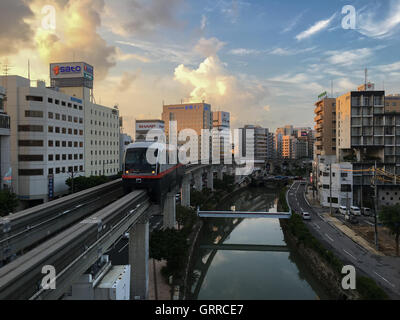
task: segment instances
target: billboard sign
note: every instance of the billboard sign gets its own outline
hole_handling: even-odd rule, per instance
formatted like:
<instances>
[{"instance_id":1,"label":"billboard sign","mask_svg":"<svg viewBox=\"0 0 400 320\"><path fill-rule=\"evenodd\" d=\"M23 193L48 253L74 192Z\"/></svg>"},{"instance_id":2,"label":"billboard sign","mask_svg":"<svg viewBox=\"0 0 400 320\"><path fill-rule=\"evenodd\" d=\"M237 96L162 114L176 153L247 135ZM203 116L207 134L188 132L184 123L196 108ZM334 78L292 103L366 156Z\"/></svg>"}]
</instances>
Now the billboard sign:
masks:
<instances>
[{"instance_id":1,"label":"billboard sign","mask_svg":"<svg viewBox=\"0 0 400 320\"><path fill-rule=\"evenodd\" d=\"M50 64L50 79L75 78L85 78L91 80L93 80L94 71L93 67L83 62L70 62L66 63L54 63Z\"/></svg>"},{"instance_id":2,"label":"billboard sign","mask_svg":"<svg viewBox=\"0 0 400 320\"><path fill-rule=\"evenodd\" d=\"M327 97L327 95L328 95L326 91L322 93L318 96L318 100L319 98L320 100Z\"/></svg>"},{"instance_id":3,"label":"billboard sign","mask_svg":"<svg viewBox=\"0 0 400 320\"><path fill-rule=\"evenodd\" d=\"M136 131L146 131L154 129L159 129L164 130L165 126L166 125L162 122L136 122Z\"/></svg>"}]
</instances>

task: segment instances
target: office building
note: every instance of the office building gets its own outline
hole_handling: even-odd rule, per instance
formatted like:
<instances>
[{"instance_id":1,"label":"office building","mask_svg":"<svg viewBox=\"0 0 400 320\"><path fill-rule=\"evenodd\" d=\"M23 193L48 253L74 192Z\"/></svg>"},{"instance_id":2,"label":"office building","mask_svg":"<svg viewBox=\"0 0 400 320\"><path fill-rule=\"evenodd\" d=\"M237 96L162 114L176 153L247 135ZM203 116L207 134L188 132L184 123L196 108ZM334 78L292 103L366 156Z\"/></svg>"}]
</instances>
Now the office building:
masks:
<instances>
[{"instance_id":1,"label":"office building","mask_svg":"<svg viewBox=\"0 0 400 320\"><path fill-rule=\"evenodd\" d=\"M164 121L156 119L152 119L154 120L136 120L135 123L135 141L146 141L146 138L149 131L153 130L153 132L155 132L154 130L159 130L164 133L165 131L165 125Z\"/></svg>"},{"instance_id":2,"label":"office building","mask_svg":"<svg viewBox=\"0 0 400 320\"><path fill-rule=\"evenodd\" d=\"M211 131L213 124L211 105L204 103L187 103L189 104L167 105L163 105L162 119L165 124L165 132L168 140L170 137L170 121L176 121L178 138L178 146L184 145L188 147L187 157L193 159L201 160L201 159L210 161L212 156L212 150L211 146L212 142ZM190 131L196 135L198 141L186 141L186 136L185 132L181 132L186 129L188 134ZM202 129L207 130L210 134L209 138L204 137L205 140L203 144L204 148L201 147L202 143L201 139ZM178 137L181 133L181 138Z\"/></svg>"},{"instance_id":3,"label":"office building","mask_svg":"<svg viewBox=\"0 0 400 320\"><path fill-rule=\"evenodd\" d=\"M124 170L123 169L122 164L123 166L123 159L127 146L133 142L132 137L127 134L121 132L120 135L120 142L119 144L120 148L119 153L120 159L119 164L120 162L120 171Z\"/></svg>"},{"instance_id":4,"label":"office building","mask_svg":"<svg viewBox=\"0 0 400 320\"><path fill-rule=\"evenodd\" d=\"M0 190L4 188L11 188L11 176L10 147L10 117L6 113L4 108L6 100L6 91L4 87L0 87L0 180Z\"/></svg>"},{"instance_id":5,"label":"office building","mask_svg":"<svg viewBox=\"0 0 400 320\"><path fill-rule=\"evenodd\" d=\"M100 105L95 103L93 95L94 67L84 62L67 62L65 63L54 63L50 65L50 75L52 87L72 97L71 99L83 104L84 118L84 129L85 146L84 151L85 169L84 171L86 176L99 175L114 175L118 173L120 166L119 146L120 120L119 111L117 107L112 108Z\"/></svg>"},{"instance_id":6,"label":"office building","mask_svg":"<svg viewBox=\"0 0 400 320\"><path fill-rule=\"evenodd\" d=\"M232 161L232 147L233 137L231 137L230 120L230 113L226 112L219 111L217 112L212 112L213 121L212 152L213 159L214 163L218 162L218 158L220 161L220 163L227 163L225 160L225 154L229 157L227 160Z\"/></svg>"},{"instance_id":7,"label":"office building","mask_svg":"<svg viewBox=\"0 0 400 320\"><path fill-rule=\"evenodd\" d=\"M5 110L10 117L10 147L11 169L7 179L11 178L11 188L23 202L23 205L30 206L48 201L68 192L68 188L65 182L69 177L83 175L110 175L117 174L119 170L119 112L117 108L108 108L94 103L92 92L93 84L93 68L85 63L62 63L50 65L51 88L46 86L44 81L37 81L37 86L32 88L30 80L19 76L0 76L0 85L6 87L7 99Z\"/></svg>"},{"instance_id":8,"label":"office building","mask_svg":"<svg viewBox=\"0 0 400 320\"><path fill-rule=\"evenodd\" d=\"M318 171L319 176L318 179L318 192L320 204L325 207L329 207L331 196L332 198L332 207L337 208L340 206L345 206L348 208L353 205L353 194L352 190L353 186L353 176L352 171L353 167L352 163L343 162L341 163L331 163L332 156L320 156L320 161ZM329 171L332 170L332 173Z\"/></svg>"},{"instance_id":9,"label":"office building","mask_svg":"<svg viewBox=\"0 0 400 320\"><path fill-rule=\"evenodd\" d=\"M17 76L3 76L0 83L7 83L7 99L6 110L10 117L11 134L10 134L12 178L12 189L21 200L25 200L29 206L46 201L66 192L68 188L65 183L66 179L70 176L69 172L74 172L78 175L84 173L84 117L83 104L71 97L54 89L46 88L44 82L38 82L36 87L31 87L28 79Z\"/></svg>"}]
</instances>

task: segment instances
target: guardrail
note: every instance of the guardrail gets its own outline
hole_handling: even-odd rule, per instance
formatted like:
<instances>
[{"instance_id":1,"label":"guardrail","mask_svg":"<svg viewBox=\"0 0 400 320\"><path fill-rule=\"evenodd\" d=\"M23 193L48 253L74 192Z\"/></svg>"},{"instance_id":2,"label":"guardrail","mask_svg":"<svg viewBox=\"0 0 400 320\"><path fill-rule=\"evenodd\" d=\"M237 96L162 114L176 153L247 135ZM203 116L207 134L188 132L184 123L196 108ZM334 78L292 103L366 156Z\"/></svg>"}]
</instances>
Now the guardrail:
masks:
<instances>
[{"instance_id":1,"label":"guardrail","mask_svg":"<svg viewBox=\"0 0 400 320\"><path fill-rule=\"evenodd\" d=\"M123 195L121 179L119 179L62 198L34 207L0 219L0 266L10 258L22 251L30 248L57 232L77 221L95 212Z\"/></svg>"},{"instance_id":2,"label":"guardrail","mask_svg":"<svg viewBox=\"0 0 400 320\"><path fill-rule=\"evenodd\" d=\"M75 281L108 250L110 246L144 215L150 206L149 199L145 191L134 191L86 219L62 232L53 238L43 243L0 269L0 299L58 299L68 290L70 285ZM55 289L43 289L42 284L43 275L42 268L48 265L52 266L56 269Z\"/></svg>"}]
</instances>

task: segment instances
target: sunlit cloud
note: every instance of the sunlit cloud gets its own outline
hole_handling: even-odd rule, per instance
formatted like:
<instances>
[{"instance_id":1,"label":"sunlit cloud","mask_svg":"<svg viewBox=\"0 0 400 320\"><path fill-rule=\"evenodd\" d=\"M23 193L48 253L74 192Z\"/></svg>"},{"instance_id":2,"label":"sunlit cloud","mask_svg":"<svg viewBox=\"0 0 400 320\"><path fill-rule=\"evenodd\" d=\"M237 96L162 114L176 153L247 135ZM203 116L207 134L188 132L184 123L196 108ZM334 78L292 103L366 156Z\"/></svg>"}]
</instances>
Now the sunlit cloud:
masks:
<instances>
[{"instance_id":1,"label":"sunlit cloud","mask_svg":"<svg viewBox=\"0 0 400 320\"><path fill-rule=\"evenodd\" d=\"M337 14L333 14L329 19L323 20L317 22L312 26L308 29L298 34L296 37L297 40L300 41L310 37L320 32L329 27L330 23L332 22L336 15Z\"/></svg>"}]
</instances>

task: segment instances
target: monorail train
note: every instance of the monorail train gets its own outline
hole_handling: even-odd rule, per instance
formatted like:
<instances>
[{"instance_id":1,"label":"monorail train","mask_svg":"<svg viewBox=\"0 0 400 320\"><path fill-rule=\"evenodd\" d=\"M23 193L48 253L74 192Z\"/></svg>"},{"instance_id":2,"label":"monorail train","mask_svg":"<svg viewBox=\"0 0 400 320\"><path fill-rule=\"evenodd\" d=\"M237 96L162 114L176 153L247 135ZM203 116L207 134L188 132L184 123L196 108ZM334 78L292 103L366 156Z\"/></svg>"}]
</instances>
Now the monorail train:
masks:
<instances>
[{"instance_id":1,"label":"monorail train","mask_svg":"<svg viewBox=\"0 0 400 320\"><path fill-rule=\"evenodd\" d=\"M136 142L127 146L124 157L122 181L125 194L130 192L134 189L144 189L148 190L151 200L157 204L161 204L167 193L173 190L175 186L180 184L183 178L184 172L184 166L178 163L174 164L170 164L169 157L172 152L176 152L176 158L178 160L176 147L174 150L168 145L160 143L150 142ZM154 159L149 161L148 156L154 157Z\"/></svg>"}]
</instances>

